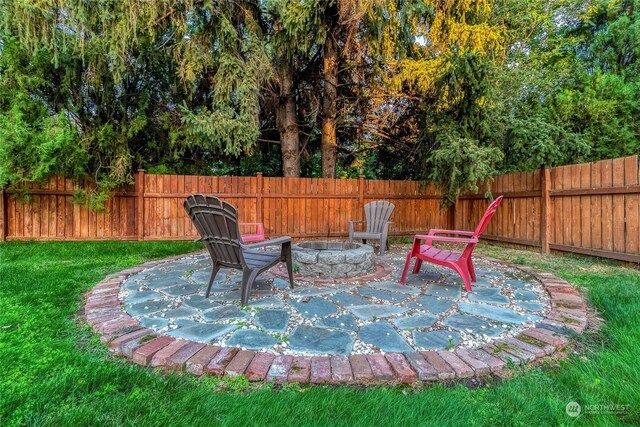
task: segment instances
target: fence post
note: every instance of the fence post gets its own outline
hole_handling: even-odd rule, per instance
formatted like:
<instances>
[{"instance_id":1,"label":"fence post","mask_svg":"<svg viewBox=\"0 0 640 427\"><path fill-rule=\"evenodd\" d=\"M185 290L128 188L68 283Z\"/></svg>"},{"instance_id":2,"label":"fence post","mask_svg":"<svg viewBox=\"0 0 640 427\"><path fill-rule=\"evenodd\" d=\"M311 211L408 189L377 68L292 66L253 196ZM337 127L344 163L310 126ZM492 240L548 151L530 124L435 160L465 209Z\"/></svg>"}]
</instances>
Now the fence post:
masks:
<instances>
[{"instance_id":1,"label":"fence post","mask_svg":"<svg viewBox=\"0 0 640 427\"><path fill-rule=\"evenodd\" d=\"M141 241L144 240L144 193L145 169L138 169L135 178L135 190L137 194L136 203L136 214L137 240Z\"/></svg>"},{"instance_id":2,"label":"fence post","mask_svg":"<svg viewBox=\"0 0 640 427\"><path fill-rule=\"evenodd\" d=\"M7 236L8 223L7 214L7 201L6 199L7 195L2 187L0 189L0 241L5 241Z\"/></svg>"},{"instance_id":3,"label":"fence post","mask_svg":"<svg viewBox=\"0 0 640 427\"><path fill-rule=\"evenodd\" d=\"M550 169L543 165L540 171L541 179L541 228L540 233L541 253L550 253L550 235L551 205L550 192L551 188Z\"/></svg>"},{"instance_id":4,"label":"fence post","mask_svg":"<svg viewBox=\"0 0 640 427\"><path fill-rule=\"evenodd\" d=\"M453 230L457 229L456 224L456 205L459 201L461 199L457 198L455 202L451 205L448 207L449 213L449 223L450 223L448 228Z\"/></svg>"},{"instance_id":5,"label":"fence post","mask_svg":"<svg viewBox=\"0 0 640 427\"><path fill-rule=\"evenodd\" d=\"M256 210L257 208L256 218L258 222L262 223L263 221L263 173L258 171L257 176L257 203Z\"/></svg>"},{"instance_id":6,"label":"fence post","mask_svg":"<svg viewBox=\"0 0 640 427\"><path fill-rule=\"evenodd\" d=\"M362 214L362 212L364 208L364 196L365 176L360 174L359 179L359 184L358 188L359 192L359 200L358 198L359 204L359 210Z\"/></svg>"}]
</instances>

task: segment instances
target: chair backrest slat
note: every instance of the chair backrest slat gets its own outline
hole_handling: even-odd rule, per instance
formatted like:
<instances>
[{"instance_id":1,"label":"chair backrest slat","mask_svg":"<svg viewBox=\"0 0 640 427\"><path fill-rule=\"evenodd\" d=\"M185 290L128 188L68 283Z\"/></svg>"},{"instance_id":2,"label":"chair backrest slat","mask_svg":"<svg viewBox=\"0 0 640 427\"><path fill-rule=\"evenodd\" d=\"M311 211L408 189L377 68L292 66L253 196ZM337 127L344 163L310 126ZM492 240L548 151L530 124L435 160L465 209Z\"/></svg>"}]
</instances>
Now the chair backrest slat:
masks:
<instances>
[{"instance_id":1,"label":"chair backrest slat","mask_svg":"<svg viewBox=\"0 0 640 427\"><path fill-rule=\"evenodd\" d=\"M494 215L502 200L504 196L499 196L488 206L484 214L473 233L472 237L479 239L481 235L487 227L490 221ZM463 251L462 256L464 258L470 257L477 243L469 243Z\"/></svg>"},{"instance_id":2,"label":"chair backrest slat","mask_svg":"<svg viewBox=\"0 0 640 427\"><path fill-rule=\"evenodd\" d=\"M396 206L387 201L374 201L364 205L366 224L366 229L368 233L381 233L389 219L395 207Z\"/></svg>"},{"instance_id":3,"label":"chair backrest slat","mask_svg":"<svg viewBox=\"0 0 640 427\"><path fill-rule=\"evenodd\" d=\"M485 230L487 228L490 221L494 215L497 210L503 199L503 196L499 196L488 206L484 214L474 232L473 237L478 238Z\"/></svg>"},{"instance_id":4,"label":"chair backrest slat","mask_svg":"<svg viewBox=\"0 0 640 427\"><path fill-rule=\"evenodd\" d=\"M187 198L184 203L184 207L205 244L211 256L221 263L230 266L240 268L244 262L241 249L242 243L239 231L237 210L234 206L215 197L200 194L196 194Z\"/></svg>"}]
</instances>

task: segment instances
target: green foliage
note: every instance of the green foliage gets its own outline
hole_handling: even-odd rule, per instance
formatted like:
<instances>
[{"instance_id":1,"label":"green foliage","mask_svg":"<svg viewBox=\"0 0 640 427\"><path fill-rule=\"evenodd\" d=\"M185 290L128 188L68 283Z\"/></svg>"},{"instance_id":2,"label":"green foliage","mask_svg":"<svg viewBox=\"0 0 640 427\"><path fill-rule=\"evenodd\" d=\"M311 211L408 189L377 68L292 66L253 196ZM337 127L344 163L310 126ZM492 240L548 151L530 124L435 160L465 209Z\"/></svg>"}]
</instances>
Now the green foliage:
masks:
<instances>
[{"instance_id":1,"label":"green foliage","mask_svg":"<svg viewBox=\"0 0 640 427\"><path fill-rule=\"evenodd\" d=\"M442 202L445 206L454 203L460 193L467 191L478 191L478 183L485 181L496 173L495 165L502 157L502 152L491 144L486 98L490 96L490 79L491 67L483 58L471 53L460 54L449 59L447 69L437 81L434 94L426 98L423 108L424 126L417 145L420 160L424 165L424 176L444 189Z\"/></svg>"},{"instance_id":2,"label":"green foliage","mask_svg":"<svg viewBox=\"0 0 640 427\"><path fill-rule=\"evenodd\" d=\"M506 59L506 65L501 72L495 101L494 134L506 156L499 169L507 171L536 169L543 164L552 166L624 156L640 152L640 103L635 95L640 87L640 78L638 64L640 25L637 0L606 2L596 0L586 1L556 1L551 4L534 2L534 8L527 1L527 8L513 7L507 21L513 47ZM528 31L522 22L525 17L532 20ZM505 14L507 10L502 9L498 13Z\"/></svg>"},{"instance_id":3,"label":"green foliage","mask_svg":"<svg viewBox=\"0 0 640 427\"><path fill-rule=\"evenodd\" d=\"M2 49L0 53L0 114L6 118L3 132L12 136L11 146L3 149L10 155L2 160L3 180L15 185L60 172L75 178L91 178L97 189L75 198L97 206L115 187L132 182L132 172L139 168L167 170L177 173L206 173L220 156L238 156L250 153L259 135L258 113L261 88L270 75L270 64L265 54L260 29L249 8L230 2L198 2L175 5L169 2L142 2L128 1L91 4L80 2L45 2L37 9L23 2L0 2ZM39 117L20 118L12 100L21 94L38 108ZM50 139L56 136L56 140L36 151L60 156L62 160L35 158L31 148L44 138ZM44 136L33 135L31 144L17 144L20 126L24 131L28 125ZM64 121L70 130L63 137L59 130ZM74 156L60 150L71 150L75 144ZM6 122L15 123L13 131L7 128ZM45 115L58 118L45 121Z\"/></svg>"},{"instance_id":4,"label":"green foliage","mask_svg":"<svg viewBox=\"0 0 640 427\"><path fill-rule=\"evenodd\" d=\"M321 177L320 145L323 98L323 45L328 34L337 40L340 53L337 94L338 176L430 180L444 188L444 205L495 174L640 153L640 0L534 0L445 2L426 0L410 2L302 1L145 1L88 2L43 0L37 7L26 1L0 1L0 184L17 187L58 173L95 183L95 189L77 194L75 199L98 209L116 187L132 182L132 173L140 167L156 173L282 175L282 155L278 141L282 129L276 113L285 99L294 99L295 133L299 135L301 172L304 176Z\"/></svg>"},{"instance_id":5,"label":"green foliage","mask_svg":"<svg viewBox=\"0 0 640 427\"><path fill-rule=\"evenodd\" d=\"M465 191L478 192L478 183L485 181L495 173L494 165L502 156L500 150L494 147L480 147L476 141L471 139L451 137L445 135L438 139L440 147L432 152L427 163L430 165L428 178L432 181L439 184L444 190L442 203L446 206L455 203L459 194Z\"/></svg>"},{"instance_id":6,"label":"green foliage","mask_svg":"<svg viewBox=\"0 0 640 427\"><path fill-rule=\"evenodd\" d=\"M7 185L15 186L24 182L45 182L50 175L58 173L76 177L82 176L83 167L87 160L87 153L78 143L78 136L69 119L60 114L50 115L41 103L31 98L23 92L8 94L0 93L0 105L5 106L0 113L0 171L0 187Z\"/></svg>"}]
</instances>

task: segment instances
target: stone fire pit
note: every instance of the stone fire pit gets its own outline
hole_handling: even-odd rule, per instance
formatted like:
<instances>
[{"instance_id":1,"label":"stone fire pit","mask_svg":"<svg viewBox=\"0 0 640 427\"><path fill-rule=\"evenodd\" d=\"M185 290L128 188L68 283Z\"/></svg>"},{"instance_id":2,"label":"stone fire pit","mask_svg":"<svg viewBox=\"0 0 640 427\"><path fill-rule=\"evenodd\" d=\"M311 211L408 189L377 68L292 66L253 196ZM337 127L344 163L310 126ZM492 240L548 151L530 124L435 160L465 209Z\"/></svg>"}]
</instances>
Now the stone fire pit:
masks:
<instances>
[{"instance_id":1,"label":"stone fire pit","mask_svg":"<svg viewBox=\"0 0 640 427\"><path fill-rule=\"evenodd\" d=\"M317 241L300 243L292 246L293 262L297 265L302 276L311 276L321 278L347 278L369 274L374 269L373 257L374 251L372 246L357 243Z\"/></svg>"}]
</instances>

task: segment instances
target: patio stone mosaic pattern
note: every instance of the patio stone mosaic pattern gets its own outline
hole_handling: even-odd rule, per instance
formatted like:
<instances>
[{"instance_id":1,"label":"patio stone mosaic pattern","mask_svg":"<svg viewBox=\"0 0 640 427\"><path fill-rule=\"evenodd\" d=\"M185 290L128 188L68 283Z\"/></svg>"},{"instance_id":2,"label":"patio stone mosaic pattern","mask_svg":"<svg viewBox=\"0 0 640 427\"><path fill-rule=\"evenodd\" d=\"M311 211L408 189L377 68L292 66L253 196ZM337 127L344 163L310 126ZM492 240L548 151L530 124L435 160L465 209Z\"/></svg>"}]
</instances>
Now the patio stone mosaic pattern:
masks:
<instances>
[{"instance_id":1,"label":"patio stone mosaic pattern","mask_svg":"<svg viewBox=\"0 0 640 427\"><path fill-rule=\"evenodd\" d=\"M585 302L574 287L550 275L485 259L476 260L478 281L469 295L452 272L425 263L420 274L410 275L406 286L397 283L404 256L400 250L384 258L393 268L391 275L378 281L333 283L312 283L296 280L296 288L292 290L280 283L281 279L268 273L261 276L251 294L248 307L239 307L239 273L229 270L221 272L215 280L210 299L203 298L211 262L205 254L195 254L146 264L109 277L94 288L87 299L85 310L86 319L113 353L126 356L138 364L185 370L197 374L246 375L248 379L321 383L328 382L407 382L469 377L499 371L510 361L518 362L542 357L564 346L572 334L581 333L587 325Z\"/></svg>"}]
</instances>

